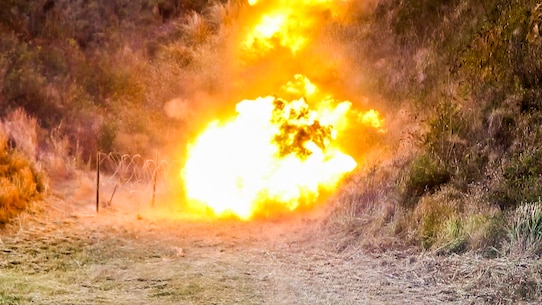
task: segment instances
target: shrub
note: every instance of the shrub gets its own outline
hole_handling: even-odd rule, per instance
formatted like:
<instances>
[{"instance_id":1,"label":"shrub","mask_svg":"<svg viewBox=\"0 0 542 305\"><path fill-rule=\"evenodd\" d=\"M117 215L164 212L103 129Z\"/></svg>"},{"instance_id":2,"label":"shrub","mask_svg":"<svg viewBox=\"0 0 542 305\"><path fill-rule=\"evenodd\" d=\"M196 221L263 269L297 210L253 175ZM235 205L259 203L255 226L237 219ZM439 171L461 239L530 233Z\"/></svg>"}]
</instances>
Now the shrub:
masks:
<instances>
[{"instance_id":1,"label":"shrub","mask_svg":"<svg viewBox=\"0 0 542 305\"><path fill-rule=\"evenodd\" d=\"M77 163L82 164L82 149L78 141L77 141L74 148L75 152L70 157L70 145L67 137L60 133L58 128L51 131L45 136L46 130L39 130L43 137L40 149L39 157L39 161L43 166L44 170L46 170L48 178L54 181L59 181L73 176ZM85 140L82 136L79 140L83 141ZM84 145L90 145L86 140Z\"/></svg>"},{"instance_id":2,"label":"shrub","mask_svg":"<svg viewBox=\"0 0 542 305\"><path fill-rule=\"evenodd\" d=\"M485 255L496 255L494 250L498 248L504 226L500 212L489 205L482 195L481 190L474 188L465 193L448 185L433 194L423 196L412 213L410 223L414 233L414 238L422 248L434 250L440 254L458 253L467 250L481 251Z\"/></svg>"},{"instance_id":3,"label":"shrub","mask_svg":"<svg viewBox=\"0 0 542 305\"><path fill-rule=\"evenodd\" d=\"M49 82L44 72L49 67L44 67L41 56L48 52L42 51L40 47L31 43L19 42L16 37L9 35L0 38L0 52L4 53L2 62L4 67L3 81L0 87L4 100L4 107L0 110L4 116L7 111L17 108L22 108L28 113L40 119L41 125L48 126L53 125L59 122L63 113L58 99L51 97Z\"/></svg>"},{"instance_id":4,"label":"shrub","mask_svg":"<svg viewBox=\"0 0 542 305\"><path fill-rule=\"evenodd\" d=\"M485 214L479 213L470 215L465 222L465 230L468 236L469 245L470 249L476 250L486 257L495 257L500 255L499 251L502 245L502 241L504 236L504 219L499 212Z\"/></svg>"},{"instance_id":5,"label":"shrub","mask_svg":"<svg viewBox=\"0 0 542 305\"><path fill-rule=\"evenodd\" d=\"M0 226L4 225L13 217L25 208L29 202L38 198L40 193L44 191L44 185L39 173L34 169L28 159L18 150L7 147L7 136L0 128Z\"/></svg>"},{"instance_id":6,"label":"shrub","mask_svg":"<svg viewBox=\"0 0 542 305\"><path fill-rule=\"evenodd\" d=\"M193 46L197 46L202 44L210 38L212 34L211 29L209 25L207 20L201 15L195 12L194 12L186 18L186 22L182 26L182 32L188 45Z\"/></svg>"},{"instance_id":7,"label":"shrub","mask_svg":"<svg viewBox=\"0 0 542 305\"><path fill-rule=\"evenodd\" d=\"M413 207L422 195L433 192L440 186L446 183L450 180L450 173L445 169L443 165L426 155L420 155L413 160L406 174L406 180L404 184L402 195L403 198L402 203L407 207Z\"/></svg>"},{"instance_id":8,"label":"shrub","mask_svg":"<svg viewBox=\"0 0 542 305\"><path fill-rule=\"evenodd\" d=\"M456 198L459 194L452 192L446 192L443 190L434 195L429 195L422 197L413 212L413 220L417 225L417 234L421 247L428 250L436 244L440 244L443 242L436 242L440 239L454 240L462 236L463 230L458 220L460 204Z\"/></svg>"},{"instance_id":9,"label":"shrub","mask_svg":"<svg viewBox=\"0 0 542 305\"><path fill-rule=\"evenodd\" d=\"M533 202L537 200L542 193L542 167L539 165L542 164L542 148L536 147L531 147L526 150L510 157L505 162L502 169L502 176L498 177L494 186L490 193L491 199L503 209L513 208L522 202Z\"/></svg>"},{"instance_id":10,"label":"shrub","mask_svg":"<svg viewBox=\"0 0 542 305\"><path fill-rule=\"evenodd\" d=\"M0 129L2 129L11 142L11 146L16 147L21 152L31 161L36 161L38 142L38 137L37 133L39 128L36 119L30 116L22 109L18 108L8 114Z\"/></svg>"},{"instance_id":11,"label":"shrub","mask_svg":"<svg viewBox=\"0 0 542 305\"><path fill-rule=\"evenodd\" d=\"M484 149L484 145L487 137L487 132L481 130L482 128L476 107L469 106L465 106L466 101L453 100L452 98L447 98L439 103L431 113L432 117L428 124L428 131L421 136L421 149L428 155L440 163L442 168L450 174L450 179L454 186L464 189L471 183L478 180L483 174L488 161L487 153Z\"/></svg>"},{"instance_id":12,"label":"shrub","mask_svg":"<svg viewBox=\"0 0 542 305\"><path fill-rule=\"evenodd\" d=\"M48 178L68 177L74 171L73 160L69 155L70 146L65 136L59 132L59 128L49 130L45 130L39 127L36 118L30 116L22 109L19 108L7 114L6 118L0 123L0 128L8 139L8 143L9 149L14 150L28 160L32 167L46 170L48 174ZM38 175L35 181L40 181L41 189L45 183L44 177ZM77 149L76 143L76 150L74 154L79 157L80 153ZM40 172L36 170L32 173L36 176ZM89 145L89 141L85 141L85 145ZM75 124L71 127L77 127Z\"/></svg>"}]
</instances>

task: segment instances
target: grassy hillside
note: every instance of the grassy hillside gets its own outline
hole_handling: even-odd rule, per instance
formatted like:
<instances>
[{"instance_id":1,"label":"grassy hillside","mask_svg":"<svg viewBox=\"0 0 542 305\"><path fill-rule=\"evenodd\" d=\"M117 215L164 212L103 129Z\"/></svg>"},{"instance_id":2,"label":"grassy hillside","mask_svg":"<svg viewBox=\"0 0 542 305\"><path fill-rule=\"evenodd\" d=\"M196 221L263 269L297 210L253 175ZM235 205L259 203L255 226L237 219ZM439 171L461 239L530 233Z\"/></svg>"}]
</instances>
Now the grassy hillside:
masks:
<instances>
[{"instance_id":1,"label":"grassy hillside","mask_svg":"<svg viewBox=\"0 0 542 305\"><path fill-rule=\"evenodd\" d=\"M393 165L379 169L388 174L368 175L362 183L350 184L345 192L347 198L360 198L355 203L357 213L348 220L371 218L359 230L379 230L384 226L387 230L385 236L401 236L406 240L440 253L459 252L471 249L490 255L510 254L541 255L542 209L540 198L542 191L542 150L541 144L542 118L542 39L539 28L542 21L542 6L535 1L448 1L426 0L396 1L380 1L372 17L363 21L368 29L360 39L359 47L367 65L364 69L376 78L370 86L399 108L411 110L411 119L417 120L419 128L410 137L417 147L414 154L399 152ZM395 177L393 183L378 180L380 176ZM338 214L343 216L344 212L340 207Z\"/></svg>"},{"instance_id":2,"label":"grassy hillside","mask_svg":"<svg viewBox=\"0 0 542 305\"><path fill-rule=\"evenodd\" d=\"M193 11L200 11L207 6L207 1L146 0L130 1L65 1L61 0L39 1L24 0L20 1L3 1L0 5L0 114L4 116L16 109L20 108L37 119L40 126L47 130L56 130L58 135L67 139L71 145L70 153L85 162L98 150L111 151L118 150L147 153L150 147L162 145L164 140L155 136L164 132L171 122L163 118L163 104L183 91L178 79L172 79L179 68L190 64L190 53L176 61L166 47L181 36L179 29L185 15Z\"/></svg>"}]
</instances>

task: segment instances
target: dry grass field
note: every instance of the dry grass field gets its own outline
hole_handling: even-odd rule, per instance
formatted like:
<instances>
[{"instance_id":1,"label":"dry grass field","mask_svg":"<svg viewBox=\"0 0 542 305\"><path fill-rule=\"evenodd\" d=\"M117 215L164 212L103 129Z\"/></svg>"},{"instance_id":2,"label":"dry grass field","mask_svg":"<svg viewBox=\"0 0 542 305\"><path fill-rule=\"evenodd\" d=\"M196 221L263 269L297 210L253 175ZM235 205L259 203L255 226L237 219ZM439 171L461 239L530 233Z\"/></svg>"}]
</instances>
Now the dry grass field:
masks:
<instances>
[{"instance_id":1,"label":"dry grass field","mask_svg":"<svg viewBox=\"0 0 542 305\"><path fill-rule=\"evenodd\" d=\"M395 249L364 249L351 245L337 250L338 239L324 230L320 216L313 214L300 215L282 220L261 220L250 222L230 220L199 220L183 216L160 206L151 209L135 202L118 202L96 214L93 203L93 193L79 183L68 182L36 208L22 214L0 234L0 304L444 304L540 304L542 264L538 261L518 258L486 259L471 253L440 257L411 248Z\"/></svg>"}]
</instances>

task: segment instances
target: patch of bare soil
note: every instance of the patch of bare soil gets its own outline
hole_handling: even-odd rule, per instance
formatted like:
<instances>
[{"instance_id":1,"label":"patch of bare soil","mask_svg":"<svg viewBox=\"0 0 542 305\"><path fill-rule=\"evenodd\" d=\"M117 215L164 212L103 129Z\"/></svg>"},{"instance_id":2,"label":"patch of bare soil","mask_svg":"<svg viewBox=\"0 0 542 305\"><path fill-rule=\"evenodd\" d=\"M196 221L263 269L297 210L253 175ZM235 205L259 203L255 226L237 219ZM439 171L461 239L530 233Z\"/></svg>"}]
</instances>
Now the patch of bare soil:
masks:
<instances>
[{"instance_id":1,"label":"patch of bare soil","mask_svg":"<svg viewBox=\"0 0 542 305\"><path fill-rule=\"evenodd\" d=\"M131 206L131 201L95 213L91 191L84 194L77 191L62 191L47 199L40 211L23 215L0 235L0 304L442 304L538 304L542 301L541 262L531 260L485 259L473 254L441 257L420 253L412 249L372 253L351 247L339 253L332 248L333 239L321 232L318 218L303 216L277 221L263 221L243 222L231 220L203 221L168 212L169 218L150 209Z\"/></svg>"}]
</instances>

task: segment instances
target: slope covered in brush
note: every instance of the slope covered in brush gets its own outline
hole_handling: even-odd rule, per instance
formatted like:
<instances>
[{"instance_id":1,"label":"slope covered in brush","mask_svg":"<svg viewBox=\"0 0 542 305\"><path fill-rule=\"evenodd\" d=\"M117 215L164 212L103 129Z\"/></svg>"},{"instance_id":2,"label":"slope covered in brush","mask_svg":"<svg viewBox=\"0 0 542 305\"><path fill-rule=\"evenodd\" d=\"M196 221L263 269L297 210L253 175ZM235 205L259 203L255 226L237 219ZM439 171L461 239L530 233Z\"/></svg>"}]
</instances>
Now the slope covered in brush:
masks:
<instances>
[{"instance_id":1,"label":"slope covered in brush","mask_svg":"<svg viewBox=\"0 0 542 305\"><path fill-rule=\"evenodd\" d=\"M370 174L364 184L355 184L342 195L355 203L357 215L373 214L371 221L378 229L385 225L390 235L403 237L428 249L457 252L472 249L492 252L540 254L542 248L540 244L540 197L542 193L542 59L542 38L540 32L542 5L536 1L480 1L458 0L451 1L423 0L399 1L379 1L372 15L359 23L364 25L358 46L365 65L362 69L374 77L368 88L382 94L391 105L410 111L410 120L418 122L414 131L403 139L413 141L415 149L411 152L400 151L404 158L399 158L382 173ZM392 176L395 182L379 181Z\"/></svg>"}]
</instances>

